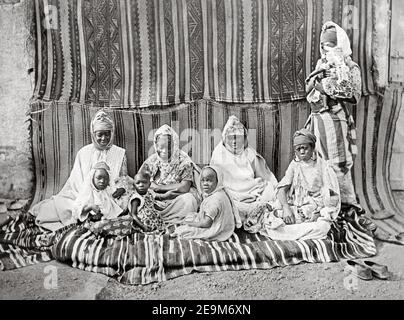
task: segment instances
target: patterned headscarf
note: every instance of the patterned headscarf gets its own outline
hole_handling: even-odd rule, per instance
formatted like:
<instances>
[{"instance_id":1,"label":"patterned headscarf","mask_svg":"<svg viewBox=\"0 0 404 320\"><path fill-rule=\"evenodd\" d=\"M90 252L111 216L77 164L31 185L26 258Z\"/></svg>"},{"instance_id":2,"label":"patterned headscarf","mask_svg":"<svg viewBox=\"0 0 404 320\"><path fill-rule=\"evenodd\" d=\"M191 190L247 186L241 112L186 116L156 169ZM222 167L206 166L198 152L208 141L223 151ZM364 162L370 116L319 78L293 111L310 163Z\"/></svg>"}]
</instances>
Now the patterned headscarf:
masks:
<instances>
[{"instance_id":1,"label":"patterned headscarf","mask_svg":"<svg viewBox=\"0 0 404 320\"><path fill-rule=\"evenodd\" d=\"M321 41L334 38L331 29L332 31L335 27L336 37L336 47L340 48L341 49L344 56L344 57L348 57L351 56L352 52L349 38L347 34L340 26L335 23L331 21L325 22L322 28L322 32L320 37ZM321 44L320 46L320 50L322 58L325 58L325 51L321 48Z\"/></svg>"},{"instance_id":2,"label":"patterned headscarf","mask_svg":"<svg viewBox=\"0 0 404 320\"><path fill-rule=\"evenodd\" d=\"M293 145L296 146L303 144L311 144L315 146L316 141L317 139L315 135L313 134L308 130L304 128L303 129L296 131L293 137Z\"/></svg>"},{"instance_id":3,"label":"patterned headscarf","mask_svg":"<svg viewBox=\"0 0 404 320\"><path fill-rule=\"evenodd\" d=\"M231 115L226 123L222 132L222 137L223 143L229 151L232 150L232 152L238 154L245 150L248 146L248 133L246 128L245 127L235 115ZM227 145L226 142L226 138L231 135L243 135L244 137L244 148L241 150L233 150L233 147Z\"/></svg>"},{"instance_id":4,"label":"patterned headscarf","mask_svg":"<svg viewBox=\"0 0 404 320\"><path fill-rule=\"evenodd\" d=\"M109 116L107 113L102 110L101 110L97 112L92 120L91 125L91 132L92 142L95 147L100 150L105 150L110 149L113 144L114 134L115 129L113 121ZM96 131L110 131L111 133L111 137L109 142L107 146L101 146L97 143L95 135Z\"/></svg>"}]
</instances>

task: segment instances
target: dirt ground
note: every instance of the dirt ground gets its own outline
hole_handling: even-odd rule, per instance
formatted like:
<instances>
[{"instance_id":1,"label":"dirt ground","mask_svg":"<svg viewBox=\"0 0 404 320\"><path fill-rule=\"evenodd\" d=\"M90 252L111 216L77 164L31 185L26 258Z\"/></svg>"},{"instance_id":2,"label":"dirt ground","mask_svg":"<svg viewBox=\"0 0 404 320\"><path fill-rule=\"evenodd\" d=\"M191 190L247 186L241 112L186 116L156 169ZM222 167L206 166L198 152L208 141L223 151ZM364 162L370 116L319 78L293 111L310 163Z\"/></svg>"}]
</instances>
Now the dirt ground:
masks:
<instances>
[{"instance_id":1,"label":"dirt ground","mask_svg":"<svg viewBox=\"0 0 404 320\"><path fill-rule=\"evenodd\" d=\"M124 299L161 300L170 299L188 300L266 299L317 299L321 300L330 299L404 299L404 246L390 244L378 242L378 255L370 260L385 264L393 274L392 278L388 281L378 280L365 281L359 280L350 286L347 275L344 271L345 261L323 264L302 264L266 270L235 271L191 274L161 283L142 286L123 285L103 275L78 270L54 261L24 268L0 273L0 299ZM400 206L404 211L404 192L394 193ZM55 278L50 279L52 274Z\"/></svg>"}]
</instances>

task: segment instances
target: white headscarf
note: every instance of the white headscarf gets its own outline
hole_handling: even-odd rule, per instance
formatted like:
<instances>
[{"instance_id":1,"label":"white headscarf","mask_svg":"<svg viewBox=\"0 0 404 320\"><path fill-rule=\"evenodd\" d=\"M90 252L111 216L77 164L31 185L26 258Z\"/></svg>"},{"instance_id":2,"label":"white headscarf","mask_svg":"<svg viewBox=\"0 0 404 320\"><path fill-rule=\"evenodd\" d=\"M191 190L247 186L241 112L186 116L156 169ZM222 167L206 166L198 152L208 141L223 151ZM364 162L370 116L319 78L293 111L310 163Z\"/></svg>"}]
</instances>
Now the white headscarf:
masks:
<instances>
[{"instance_id":1,"label":"white headscarf","mask_svg":"<svg viewBox=\"0 0 404 320\"><path fill-rule=\"evenodd\" d=\"M237 228L241 228L242 224L238 209L235 204L233 199L227 191L223 184L223 172L218 167L209 165L202 168L201 173L201 177L204 170L209 169L213 170L216 174L217 180L217 184L214 190L208 194L204 193L202 189L201 182L199 186L198 186L200 190L199 190L203 197L204 198L208 197L220 191L224 191L230 202L234 216L235 220L235 224Z\"/></svg>"},{"instance_id":2,"label":"white headscarf","mask_svg":"<svg viewBox=\"0 0 404 320\"><path fill-rule=\"evenodd\" d=\"M172 145L171 150L172 151L170 159L166 160L161 158L157 153L157 155L160 161L165 162L170 162L174 159L177 158L180 150L179 147L179 136L169 125L165 124L162 126L155 132L154 137L154 142L153 140L155 150L157 151L157 142L160 136L166 135L171 137L171 141Z\"/></svg>"},{"instance_id":3,"label":"white headscarf","mask_svg":"<svg viewBox=\"0 0 404 320\"><path fill-rule=\"evenodd\" d=\"M352 52L349 38L347 34L340 26L335 23L331 21L326 21L328 22L325 22L322 28L322 33L327 29L331 27L332 26L336 28L337 43L336 47L340 48L341 49L344 56L344 57L348 57L351 56ZM320 51L322 58L325 58L325 53L320 44Z\"/></svg>"},{"instance_id":4,"label":"white headscarf","mask_svg":"<svg viewBox=\"0 0 404 320\"><path fill-rule=\"evenodd\" d=\"M246 128L245 127L235 115L231 115L225 125L222 132L222 139L223 143L227 149L233 153L238 154L242 153L248 146L248 132ZM227 140L226 138L230 135L237 135L244 136L244 144L243 148L239 150L235 150L232 146L227 145Z\"/></svg>"}]
</instances>

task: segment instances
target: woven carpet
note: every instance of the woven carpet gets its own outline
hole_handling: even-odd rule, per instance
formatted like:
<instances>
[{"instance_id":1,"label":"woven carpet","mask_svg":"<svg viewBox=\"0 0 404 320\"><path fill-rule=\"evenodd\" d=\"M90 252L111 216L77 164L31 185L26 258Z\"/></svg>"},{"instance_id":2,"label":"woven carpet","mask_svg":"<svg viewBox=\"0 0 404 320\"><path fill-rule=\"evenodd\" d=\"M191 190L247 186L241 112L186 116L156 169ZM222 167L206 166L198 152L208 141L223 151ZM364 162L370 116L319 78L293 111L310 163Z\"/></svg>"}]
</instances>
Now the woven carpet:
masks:
<instances>
[{"instance_id":1,"label":"woven carpet","mask_svg":"<svg viewBox=\"0 0 404 320\"><path fill-rule=\"evenodd\" d=\"M35 0L37 52L36 85L34 95L37 99L47 101L64 101L123 108L156 105L165 105L194 101L201 98L224 102L244 103L290 101L305 98L305 77L312 71L319 56L319 38L322 24L330 19L341 25L349 34L353 49L353 59L361 65L364 95L373 92L371 68L372 5L364 0L209 0L66 0Z\"/></svg>"},{"instance_id":2,"label":"woven carpet","mask_svg":"<svg viewBox=\"0 0 404 320\"><path fill-rule=\"evenodd\" d=\"M100 273L113 277L122 283L131 284L147 284L158 281L163 281L194 272L207 272L235 270L264 269L297 264L303 262L315 263L340 261L341 259L364 258L376 255L376 248L372 238L359 224L356 216L348 220L341 218L333 223L327 239L323 240L289 241L273 241L256 234L250 234L239 230L226 242L170 239L167 235L159 236L136 234L121 239L99 238L81 226L72 225L53 233L40 231L29 215L23 215L3 225L0 230L0 270L9 270L55 259L79 269Z\"/></svg>"}]
</instances>

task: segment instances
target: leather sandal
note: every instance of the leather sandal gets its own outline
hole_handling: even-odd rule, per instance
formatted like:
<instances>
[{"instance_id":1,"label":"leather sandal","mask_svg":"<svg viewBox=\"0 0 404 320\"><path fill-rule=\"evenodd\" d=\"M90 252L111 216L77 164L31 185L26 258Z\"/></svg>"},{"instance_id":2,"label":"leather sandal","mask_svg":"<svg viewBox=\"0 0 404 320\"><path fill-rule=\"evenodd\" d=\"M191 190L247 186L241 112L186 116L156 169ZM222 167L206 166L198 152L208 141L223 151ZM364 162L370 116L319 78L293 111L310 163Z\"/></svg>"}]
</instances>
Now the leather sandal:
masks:
<instances>
[{"instance_id":1,"label":"leather sandal","mask_svg":"<svg viewBox=\"0 0 404 320\"><path fill-rule=\"evenodd\" d=\"M351 267L352 271L352 274L359 278L359 279L366 280L372 280L373 278L372 270L367 266L363 264L358 261L351 260L347 260L347 264Z\"/></svg>"},{"instance_id":2,"label":"leather sandal","mask_svg":"<svg viewBox=\"0 0 404 320\"><path fill-rule=\"evenodd\" d=\"M404 245L404 233L402 232L394 235L392 234L381 231L377 231L374 233L375 239L382 241L399 245Z\"/></svg>"},{"instance_id":3,"label":"leather sandal","mask_svg":"<svg viewBox=\"0 0 404 320\"><path fill-rule=\"evenodd\" d=\"M371 261L367 260L363 261L363 262L368 268L370 268L373 275L374 276L380 279L385 280L389 279L390 275L390 273L387 266Z\"/></svg>"}]
</instances>

